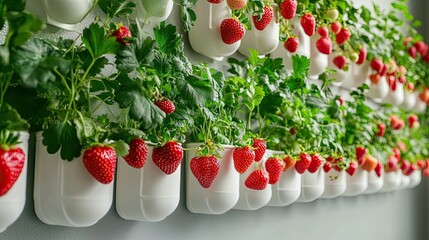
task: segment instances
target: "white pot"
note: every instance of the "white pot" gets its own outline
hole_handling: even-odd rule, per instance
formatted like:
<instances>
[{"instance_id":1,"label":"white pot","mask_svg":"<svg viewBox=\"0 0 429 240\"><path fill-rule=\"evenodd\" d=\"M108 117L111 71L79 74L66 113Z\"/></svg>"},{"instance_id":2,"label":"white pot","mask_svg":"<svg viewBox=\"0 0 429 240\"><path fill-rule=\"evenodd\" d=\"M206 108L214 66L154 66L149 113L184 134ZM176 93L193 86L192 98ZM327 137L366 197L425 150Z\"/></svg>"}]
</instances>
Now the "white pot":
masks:
<instances>
[{"instance_id":1,"label":"white pot","mask_svg":"<svg viewBox=\"0 0 429 240\"><path fill-rule=\"evenodd\" d=\"M413 111L417 113L421 113L425 111L427 107L427 104L421 100L419 96L419 92L415 91L417 92L414 93L416 101L414 108L413 106Z\"/></svg>"},{"instance_id":2,"label":"white pot","mask_svg":"<svg viewBox=\"0 0 429 240\"><path fill-rule=\"evenodd\" d=\"M316 43L319 38L316 33L315 35L311 36L310 39L310 60L309 77L313 79L317 79L319 75L320 75L325 72L327 67L328 67L328 56L329 55L321 53L318 49L317 50Z\"/></svg>"},{"instance_id":3,"label":"white pot","mask_svg":"<svg viewBox=\"0 0 429 240\"><path fill-rule=\"evenodd\" d=\"M47 23L55 26L69 30L73 30L76 29L78 23L82 21L83 19L88 13L92 8L94 3L93 0L41 0L47 15Z\"/></svg>"},{"instance_id":4,"label":"white pot","mask_svg":"<svg viewBox=\"0 0 429 240\"><path fill-rule=\"evenodd\" d=\"M404 90L404 100L401 105L400 107L405 110L409 111L413 109L416 104L417 99L414 93L407 90Z\"/></svg>"},{"instance_id":5,"label":"white pot","mask_svg":"<svg viewBox=\"0 0 429 240\"><path fill-rule=\"evenodd\" d=\"M343 195L344 196L356 196L361 194L364 193L368 186L368 172L364 170L360 167L359 166L353 176L351 176L348 174L346 174L347 184L347 188Z\"/></svg>"},{"instance_id":6,"label":"white pot","mask_svg":"<svg viewBox=\"0 0 429 240\"><path fill-rule=\"evenodd\" d=\"M362 64L350 63L349 66L351 72L352 72L350 76L344 79L343 83L342 81L342 86L346 88L350 89L361 86L361 85L365 83L368 84L369 80L368 81L368 77L370 70L370 64L366 62Z\"/></svg>"},{"instance_id":7,"label":"white pot","mask_svg":"<svg viewBox=\"0 0 429 240\"><path fill-rule=\"evenodd\" d=\"M272 196L267 206L276 206L280 207L283 206L287 206L291 204L297 200L301 193L301 175L296 171L294 167L293 167L283 172L279 180L279 182L271 186L272 190Z\"/></svg>"},{"instance_id":8,"label":"white pot","mask_svg":"<svg viewBox=\"0 0 429 240\"><path fill-rule=\"evenodd\" d=\"M153 147L148 144L148 153L146 162L143 168L139 169L129 166L127 162L122 158L118 158L118 164L116 190L116 209L119 215L123 218L129 220L152 222L161 221L172 213L178 207L180 196L180 166L172 175L167 175L158 168L154 163L152 159Z\"/></svg>"},{"instance_id":9,"label":"white pot","mask_svg":"<svg viewBox=\"0 0 429 240\"><path fill-rule=\"evenodd\" d=\"M322 167L321 167L314 173L312 173L308 172L308 170L304 172L301 176L301 193L297 201L302 203L307 202L311 202L317 199L323 194L325 185L325 173Z\"/></svg>"},{"instance_id":10,"label":"white pot","mask_svg":"<svg viewBox=\"0 0 429 240\"><path fill-rule=\"evenodd\" d=\"M169 16L170 15L173 8L174 4L173 0L159 0L155 1L149 0L133 0L137 5L134 13L140 22L150 22L154 21L158 22L166 20Z\"/></svg>"},{"instance_id":11,"label":"white pot","mask_svg":"<svg viewBox=\"0 0 429 240\"><path fill-rule=\"evenodd\" d=\"M62 160L58 151L56 154L49 154L42 142L42 134L37 133L35 164L34 195L35 212L39 219L46 224L73 227L85 227L93 225L99 221L110 209L113 199L113 189L114 183L106 184L102 184L92 177L85 167L81 157L68 161Z\"/></svg>"},{"instance_id":12,"label":"white pot","mask_svg":"<svg viewBox=\"0 0 429 240\"><path fill-rule=\"evenodd\" d=\"M29 134L26 132L20 132L20 136L19 141L21 142L18 146L24 151L26 158L22 171L20 175L14 184L8 192L0 198L0 233L4 231L18 219L22 212L24 208L26 200L26 186L27 174L28 152L28 144Z\"/></svg>"},{"instance_id":13,"label":"white pot","mask_svg":"<svg viewBox=\"0 0 429 240\"><path fill-rule=\"evenodd\" d=\"M238 50L240 53L246 56L250 56L249 49L253 49L257 51L260 55L264 55L268 54L272 52L276 49L279 44L279 33L280 29L279 27L277 11L273 9L274 13L273 14L273 18L271 22L265 29L261 31L256 29L253 24L252 16L248 16L250 21L253 26L251 30L246 30L244 37L242 38L240 46Z\"/></svg>"},{"instance_id":14,"label":"white pot","mask_svg":"<svg viewBox=\"0 0 429 240\"><path fill-rule=\"evenodd\" d=\"M215 214L222 214L233 208L239 199L239 173L235 170L232 155L233 151L236 147L228 145L222 145L223 150L219 152L221 157L220 162L220 170L218 175L210 187L206 189L202 187L191 171L190 166L190 162L195 155L195 150L188 151L186 155L186 199L187 207L192 213ZM196 143L187 144L187 148L197 148L202 144Z\"/></svg>"},{"instance_id":15,"label":"white pot","mask_svg":"<svg viewBox=\"0 0 429 240\"><path fill-rule=\"evenodd\" d=\"M324 191L321 197L319 198L328 199L332 199L338 197L343 194L346 190L347 185L346 174L348 174L344 171L338 171L332 168L329 172L325 173L325 186Z\"/></svg>"},{"instance_id":16,"label":"white pot","mask_svg":"<svg viewBox=\"0 0 429 240\"><path fill-rule=\"evenodd\" d=\"M336 72L331 73L328 78L332 78L336 80L331 83L336 86L340 86L345 82L352 82L350 83L346 83L350 85L353 81L353 75L352 66L349 62L349 68L345 71L338 68L333 62L333 59L337 56L333 53L329 55L328 60L328 68L331 69L335 70Z\"/></svg>"},{"instance_id":17,"label":"white pot","mask_svg":"<svg viewBox=\"0 0 429 240\"><path fill-rule=\"evenodd\" d=\"M415 170L410 176L410 183L408 187L409 188L414 188L418 186L421 182L422 177L421 174L421 170Z\"/></svg>"},{"instance_id":18,"label":"white pot","mask_svg":"<svg viewBox=\"0 0 429 240\"><path fill-rule=\"evenodd\" d=\"M381 191L382 192L388 192L393 191L398 189L401 184L401 177L402 173L398 170L399 171L389 172L385 172L383 176L384 183L382 188Z\"/></svg>"},{"instance_id":19,"label":"white pot","mask_svg":"<svg viewBox=\"0 0 429 240\"><path fill-rule=\"evenodd\" d=\"M270 57L275 58L282 58L286 70L291 71L293 70L292 59L292 55L304 56L308 58L310 58L310 49L311 43L310 38L304 31L300 23L300 19L296 17L291 21L292 31L298 38L299 44L297 51L295 53L291 53L285 49L283 42L279 44L275 51L271 53Z\"/></svg>"},{"instance_id":20,"label":"white pot","mask_svg":"<svg viewBox=\"0 0 429 240\"><path fill-rule=\"evenodd\" d=\"M369 91L367 92L367 96L373 99L381 99L385 98L388 95L389 91L389 87L386 78L383 76L377 84L370 82L369 87Z\"/></svg>"},{"instance_id":21,"label":"white pot","mask_svg":"<svg viewBox=\"0 0 429 240\"><path fill-rule=\"evenodd\" d=\"M395 106L399 107L404 101L404 86L402 83L398 82L396 83L397 85L395 91L393 91L389 86L389 92L385 98L383 100L384 103L389 103Z\"/></svg>"},{"instance_id":22,"label":"white pot","mask_svg":"<svg viewBox=\"0 0 429 240\"><path fill-rule=\"evenodd\" d=\"M224 1L218 4L212 4L207 1L197 1L194 10L197 16L197 18L193 26L189 32L189 38L190 44L194 51L215 60L221 61L224 57L232 55L239 48L241 41L239 41L233 44L227 44L222 41L220 30L221 23L225 19L231 17L231 11L226 2Z\"/></svg>"},{"instance_id":23,"label":"white pot","mask_svg":"<svg viewBox=\"0 0 429 240\"><path fill-rule=\"evenodd\" d=\"M254 162L252 164L246 172L240 175L239 198L236 204L232 209L247 210L256 210L261 208L268 204L272 196L272 189L269 183L264 190L256 190L250 189L245 186L245 181L250 174L256 169L257 164L265 169L265 164L266 160L274 154L283 154L283 152L273 151L267 149L262 160L258 163Z\"/></svg>"},{"instance_id":24,"label":"white pot","mask_svg":"<svg viewBox=\"0 0 429 240\"><path fill-rule=\"evenodd\" d=\"M404 175L406 174L401 173L400 176L401 180L400 184L398 188L400 190L407 188L408 188L411 182L411 177L409 176Z\"/></svg>"},{"instance_id":25,"label":"white pot","mask_svg":"<svg viewBox=\"0 0 429 240\"><path fill-rule=\"evenodd\" d=\"M375 172L376 171L372 171L368 173L368 186L364 193L365 194L371 194L379 192L383 187L384 181L383 175L381 175L379 178L377 175ZM383 174L385 173L381 173Z\"/></svg>"}]
</instances>

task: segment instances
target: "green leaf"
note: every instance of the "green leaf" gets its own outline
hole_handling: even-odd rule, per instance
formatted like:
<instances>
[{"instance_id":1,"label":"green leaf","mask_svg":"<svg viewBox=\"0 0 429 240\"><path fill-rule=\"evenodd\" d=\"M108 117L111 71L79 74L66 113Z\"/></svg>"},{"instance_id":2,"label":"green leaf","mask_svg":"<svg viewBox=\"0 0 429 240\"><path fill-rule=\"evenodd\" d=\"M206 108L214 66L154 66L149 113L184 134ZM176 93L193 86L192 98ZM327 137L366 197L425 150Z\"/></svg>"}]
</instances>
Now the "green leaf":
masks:
<instances>
[{"instance_id":1,"label":"green leaf","mask_svg":"<svg viewBox=\"0 0 429 240\"><path fill-rule=\"evenodd\" d=\"M114 53L119 45L118 44L115 37L111 36L106 36L105 29L101 26L93 22L89 27L83 30L82 41L90 53L93 59L96 59L100 57L105 54Z\"/></svg>"},{"instance_id":2,"label":"green leaf","mask_svg":"<svg viewBox=\"0 0 429 240\"><path fill-rule=\"evenodd\" d=\"M125 16L131 15L136 6L136 3L132 1L128 0L98 0L98 5L105 14L110 18Z\"/></svg>"},{"instance_id":3,"label":"green leaf","mask_svg":"<svg viewBox=\"0 0 429 240\"><path fill-rule=\"evenodd\" d=\"M129 146L125 141L121 140L117 141L113 144L113 147L117 155L117 156L124 157L128 154L130 146L129 148Z\"/></svg>"},{"instance_id":4,"label":"green leaf","mask_svg":"<svg viewBox=\"0 0 429 240\"><path fill-rule=\"evenodd\" d=\"M194 24L195 21L197 17L196 14L192 8L194 6L184 5L182 3L181 12L181 17L183 25L183 28L186 32L190 30ZM182 2L186 2L186 0L182 0ZM192 1L195 2L196 0ZM191 2L190 0L189 2ZM195 3L194 4L195 6Z\"/></svg>"},{"instance_id":5,"label":"green leaf","mask_svg":"<svg viewBox=\"0 0 429 240\"><path fill-rule=\"evenodd\" d=\"M308 57L302 56L293 55L292 57L293 67L293 76L296 78L301 78L305 79L307 78L310 64L310 61Z\"/></svg>"},{"instance_id":6,"label":"green leaf","mask_svg":"<svg viewBox=\"0 0 429 240\"><path fill-rule=\"evenodd\" d=\"M165 22L161 22L160 25L154 28L155 39L158 45L159 51L167 55L179 55L179 56L184 53L183 52L184 45L180 35L177 32L177 30L175 26L171 24L166 25Z\"/></svg>"},{"instance_id":7,"label":"green leaf","mask_svg":"<svg viewBox=\"0 0 429 240\"><path fill-rule=\"evenodd\" d=\"M200 78L195 76L189 76L189 77L177 79L177 86L181 93L180 97L190 104L200 107L205 106L205 100L211 101L215 100L216 93L211 86L209 81Z\"/></svg>"},{"instance_id":8,"label":"green leaf","mask_svg":"<svg viewBox=\"0 0 429 240\"><path fill-rule=\"evenodd\" d=\"M43 22L39 19L29 13L25 12L8 12L7 17L9 25L9 29L7 38L9 38L10 44L12 46L18 46L23 44L29 39L33 36L33 34L41 30L44 26Z\"/></svg>"},{"instance_id":9,"label":"green leaf","mask_svg":"<svg viewBox=\"0 0 429 240\"><path fill-rule=\"evenodd\" d=\"M26 3L26 0L6 0L5 2L7 10L10 11L20 12L24 11Z\"/></svg>"},{"instance_id":10,"label":"green leaf","mask_svg":"<svg viewBox=\"0 0 429 240\"><path fill-rule=\"evenodd\" d=\"M23 119L21 117L18 112L9 105L7 104L2 104L4 105L0 105L0 131L4 130L15 131L21 131L28 130L29 128L29 124Z\"/></svg>"},{"instance_id":11,"label":"green leaf","mask_svg":"<svg viewBox=\"0 0 429 240\"><path fill-rule=\"evenodd\" d=\"M82 151L82 147L77 136L76 129L72 126L70 122L65 123L59 123L49 128L43 132L43 140L42 142L47 148L48 153L54 154L60 150L60 155L62 159L70 161L77 157L79 157Z\"/></svg>"},{"instance_id":12,"label":"green leaf","mask_svg":"<svg viewBox=\"0 0 429 240\"><path fill-rule=\"evenodd\" d=\"M78 118L74 120L74 124L76 128L77 137L81 143L87 143L88 138L89 139L94 139L96 138L97 130L96 132L97 127L95 123L91 118L83 117L82 119Z\"/></svg>"},{"instance_id":13,"label":"green leaf","mask_svg":"<svg viewBox=\"0 0 429 240\"><path fill-rule=\"evenodd\" d=\"M130 45L126 47L118 53L116 62L117 66L120 71L129 72L134 70L144 65L148 65L152 63L155 57L155 52L156 42L149 37L143 40L132 41Z\"/></svg>"}]
</instances>

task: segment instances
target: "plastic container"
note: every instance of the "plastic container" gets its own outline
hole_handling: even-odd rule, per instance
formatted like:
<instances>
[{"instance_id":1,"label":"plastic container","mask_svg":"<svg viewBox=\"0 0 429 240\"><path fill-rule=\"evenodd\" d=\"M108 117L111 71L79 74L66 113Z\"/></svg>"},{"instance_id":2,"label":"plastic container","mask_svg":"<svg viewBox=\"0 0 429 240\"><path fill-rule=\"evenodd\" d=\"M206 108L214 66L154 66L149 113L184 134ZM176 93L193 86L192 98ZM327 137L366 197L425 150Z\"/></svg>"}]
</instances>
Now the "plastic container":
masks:
<instances>
[{"instance_id":1,"label":"plastic container","mask_svg":"<svg viewBox=\"0 0 429 240\"><path fill-rule=\"evenodd\" d=\"M395 90L393 90L390 88L389 87L389 92L385 98L383 100L384 103L389 103L395 106L399 107L404 101L404 86L402 83L398 82Z\"/></svg>"},{"instance_id":2,"label":"plastic container","mask_svg":"<svg viewBox=\"0 0 429 240\"><path fill-rule=\"evenodd\" d=\"M174 5L174 2L171 0L159 0L155 1L151 0L133 0L137 5L135 9L132 17L137 17L137 19L141 22L151 22L155 21L158 22L163 21L167 19L171 13Z\"/></svg>"},{"instance_id":3,"label":"plastic container","mask_svg":"<svg viewBox=\"0 0 429 240\"><path fill-rule=\"evenodd\" d=\"M24 208L26 200L26 186L27 174L28 152L28 147L29 133L25 132L20 132L20 136L19 141L21 142L18 146L25 152L26 158L22 171L20 175L14 184L8 192L0 198L0 233L4 231L18 219L22 212Z\"/></svg>"},{"instance_id":4,"label":"plastic container","mask_svg":"<svg viewBox=\"0 0 429 240\"><path fill-rule=\"evenodd\" d=\"M68 161L62 160L59 152L55 154L49 154L42 142L42 135L38 132L36 144L34 191L34 202L36 214L41 221L50 225L58 225L72 227L85 227L93 225L103 217L110 209L113 199L113 189L114 183L106 184L102 184L92 177L85 167L81 157Z\"/></svg>"},{"instance_id":5,"label":"plastic container","mask_svg":"<svg viewBox=\"0 0 429 240\"><path fill-rule=\"evenodd\" d=\"M411 182L411 177L409 176L404 175L406 174L400 173L400 177L401 181L399 186L398 189L398 190L402 190L408 188Z\"/></svg>"},{"instance_id":6,"label":"plastic container","mask_svg":"<svg viewBox=\"0 0 429 240\"><path fill-rule=\"evenodd\" d=\"M410 183L408 187L409 188L414 188L418 186L421 182L422 177L421 174L421 170L415 170L410 176Z\"/></svg>"},{"instance_id":7,"label":"plastic container","mask_svg":"<svg viewBox=\"0 0 429 240\"><path fill-rule=\"evenodd\" d=\"M400 175L402 175L402 173L398 170L399 171L389 172L385 172L383 175L383 186L381 190L381 192L388 192L393 191L398 189L401 184L401 179Z\"/></svg>"},{"instance_id":8,"label":"plastic container","mask_svg":"<svg viewBox=\"0 0 429 240\"><path fill-rule=\"evenodd\" d=\"M413 109L416 104L417 99L416 98L413 92L406 90L404 90L404 100L401 105L400 107L405 110L409 111Z\"/></svg>"},{"instance_id":9,"label":"plastic container","mask_svg":"<svg viewBox=\"0 0 429 240\"><path fill-rule=\"evenodd\" d=\"M272 151L267 149L262 160L258 163L254 162L252 164L246 172L240 175L239 194L239 198L236 204L232 209L245 210L256 210L261 208L268 204L272 196L272 189L268 183L267 187L263 190L255 190L247 188L244 183L248 176L255 170L257 165L259 165L265 168L265 162L268 158L274 154L283 154L283 152Z\"/></svg>"},{"instance_id":10,"label":"plastic container","mask_svg":"<svg viewBox=\"0 0 429 240\"><path fill-rule=\"evenodd\" d=\"M370 72L370 67L369 63L366 62L362 64L350 63L349 65L351 73L351 76L343 80L342 85L344 87L350 89L358 87L365 83L368 85L369 81L368 77Z\"/></svg>"},{"instance_id":11,"label":"plastic container","mask_svg":"<svg viewBox=\"0 0 429 240\"><path fill-rule=\"evenodd\" d=\"M68 30L74 30L77 28L77 24L83 20L83 19L88 13L92 8L94 4L94 0L41 0L44 8L46 12L46 17L47 23L55 26L61 28Z\"/></svg>"},{"instance_id":12,"label":"plastic container","mask_svg":"<svg viewBox=\"0 0 429 240\"><path fill-rule=\"evenodd\" d=\"M364 193L365 194L371 194L379 192L383 187L384 179L382 174L379 178L377 175L375 172L376 171L372 171L368 173L368 186Z\"/></svg>"},{"instance_id":13,"label":"plastic container","mask_svg":"<svg viewBox=\"0 0 429 240\"><path fill-rule=\"evenodd\" d=\"M332 199L341 196L346 190L347 185L346 178L346 174L348 174L344 171L338 171L332 168L329 172L325 173L325 186L324 191L321 197L319 198L328 199Z\"/></svg>"},{"instance_id":14,"label":"plastic container","mask_svg":"<svg viewBox=\"0 0 429 240\"><path fill-rule=\"evenodd\" d=\"M300 23L300 19L299 18L295 18L291 20L291 22L292 32L298 37L299 45L297 50L295 53L291 53L285 49L284 44L285 43L280 43L274 52L272 52L270 56L273 58L282 58L286 70L291 71L293 70L292 59L292 55L304 56L308 58L310 58L310 48L311 43L310 38L308 35L306 35Z\"/></svg>"},{"instance_id":15,"label":"plastic container","mask_svg":"<svg viewBox=\"0 0 429 240\"><path fill-rule=\"evenodd\" d=\"M225 57L231 55L238 50L241 40L232 44L228 44L224 43L221 37L220 28L222 21L227 18L231 17L231 11L226 2L224 1L218 4L212 4L207 1L197 1L194 10L197 16L195 23L189 32L189 38L190 44L193 50L205 56L215 60L220 61Z\"/></svg>"},{"instance_id":16,"label":"plastic container","mask_svg":"<svg viewBox=\"0 0 429 240\"><path fill-rule=\"evenodd\" d=\"M420 98L419 95L420 93L416 91L414 94L415 96L416 102L414 108L413 106L413 111L417 113L421 113L425 111L427 107L427 103L423 102Z\"/></svg>"},{"instance_id":17,"label":"plastic container","mask_svg":"<svg viewBox=\"0 0 429 240\"><path fill-rule=\"evenodd\" d=\"M333 53L329 55L328 60L328 68L337 71L330 74L329 77L334 79L336 80L331 83L336 86L341 86L344 82L348 81L352 82L353 80L353 74L352 67L353 67L349 62L349 68L346 70L342 70L337 67L333 62L333 60L337 55L334 53Z\"/></svg>"},{"instance_id":18,"label":"plastic container","mask_svg":"<svg viewBox=\"0 0 429 240\"><path fill-rule=\"evenodd\" d=\"M282 173L278 183L271 185L272 191L272 196L270 200L266 206L275 206L280 207L289 205L296 201L299 197L301 193L301 175L293 168L291 168Z\"/></svg>"},{"instance_id":19,"label":"plastic container","mask_svg":"<svg viewBox=\"0 0 429 240\"><path fill-rule=\"evenodd\" d=\"M320 167L315 173L311 173L307 171L304 172L301 176L301 193L297 201L303 203L307 202L311 202L319 198L323 194L325 185L325 173L322 167Z\"/></svg>"},{"instance_id":20,"label":"plastic container","mask_svg":"<svg viewBox=\"0 0 429 240\"><path fill-rule=\"evenodd\" d=\"M369 91L367 92L367 96L373 99L381 99L385 98L388 95L389 91L389 87L386 78L383 76L377 84L370 82L369 87Z\"/></svg>"},{"instance_id":21,"label":"plastic container","mask_svg":"<svg viewBox=\"0 0 429 240\"><path fill-rule=\"evenodd\" d=\"M319 35L318 37L316 33L315 35L311 36L310 39L310 60L309 77L313 79L317 79L319 75L320 75L327 70L326 69L328 66L328 56L329 55L321 53L318 49L317 50L316 43L319 38Z\"/></svg>"},{"instance_id":22,"label":"plastic container","mask_svg":"<svg viewBox=\"0 0 429 240\"><path fill-rule=\"evenodd\" d=\"M368 172L364 170L360 167L359 166L353 176L351 176L348 174L346 174L347 188L343 195L344 196L356 196L364 193L366 190L368 186Z\"/></svg>"},{"instance_id":23,"label":"plastic container","mask_svg":"<svg viewBox=\"0 0 429 240\"><path fill-rule=\"evenodd\" d=\"M240 53L246 56L250 56L249 49L253 49L257 51L261 55L265 55L270 53L274 51L277 47L279 43L279 32L280 30L278 20L277 10L273 9L274 12L272 21L265 29L261 31L256 29L253 24L252 17L248 16L251 22L252 26L253 26L251 30L246 30L244 37L242 38L240 46L238 50Z\"/></svg>"},{"instance_id":24,"label":"plastic container","mask_svg":"<svg viewBox=\"0 0 429 240\"><path fill-rule=\"evenodd\" d=\"M186 193L187 197L186 198L187 207L192 213L213 214L222 214L233 208L239 199L239 186L240 178L239 173L235 170L232 157L232 154L235 147L228 145L222 145L223 150L218 152L221 156L220 163L220 170L218 175L212 184L208 189L203 188L192 173L190 167L190 161L195 155L195 150L188 151L186 157ZM199 147L201 143L191 143L186 146L191 149Z\"/></svg>"}]
</instances>

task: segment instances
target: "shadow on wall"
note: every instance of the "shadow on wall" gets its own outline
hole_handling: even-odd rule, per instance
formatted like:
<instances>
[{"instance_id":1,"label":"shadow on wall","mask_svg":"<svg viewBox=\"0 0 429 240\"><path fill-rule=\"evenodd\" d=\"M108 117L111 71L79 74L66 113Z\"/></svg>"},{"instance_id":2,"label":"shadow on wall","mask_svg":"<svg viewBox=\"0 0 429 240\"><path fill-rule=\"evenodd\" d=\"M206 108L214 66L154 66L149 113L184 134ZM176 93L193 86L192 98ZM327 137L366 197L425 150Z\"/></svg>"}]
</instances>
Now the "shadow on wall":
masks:
<instances>
[{"instance_id":1,"label":"shadow on wall","mask_svg":"<svg viewBox=\"0 0 429 240\"><path fill-rule=\"evenodd\" d=\"M427 0L412 0L414 1L409 1L408 6L409 4L410 11L415 17L415 18L419 20L423 23L422 24L418 29L419 32L423 35L425 39L429 39L429 17L427 13L429 10L429 5Z\"/></svg>"}]
</instances>

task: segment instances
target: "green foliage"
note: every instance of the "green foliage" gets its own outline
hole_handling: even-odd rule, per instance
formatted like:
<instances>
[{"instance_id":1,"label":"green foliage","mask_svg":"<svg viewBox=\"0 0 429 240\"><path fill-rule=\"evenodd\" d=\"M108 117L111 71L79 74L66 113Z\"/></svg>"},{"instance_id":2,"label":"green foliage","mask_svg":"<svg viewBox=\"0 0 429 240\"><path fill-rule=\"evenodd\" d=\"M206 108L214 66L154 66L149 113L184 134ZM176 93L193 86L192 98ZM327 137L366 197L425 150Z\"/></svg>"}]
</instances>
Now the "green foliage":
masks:
<instances>
[{"instance_id":1,"label":"green foliage","mask_svg":"<svg viewBox=\"0 0 429 240\"><path fill-rule=\"evenodd\" d=\"M136 3L132 1L128 0L98 0L98 5L103 12L105 13L108 18L122 17L123 16L128 17L134 10L136 6Z\"/></svg>"}]
</instances>

